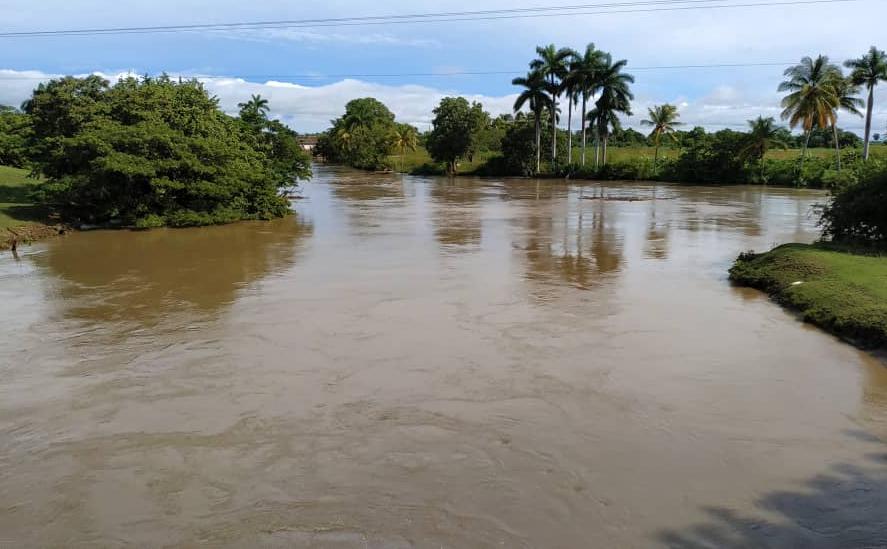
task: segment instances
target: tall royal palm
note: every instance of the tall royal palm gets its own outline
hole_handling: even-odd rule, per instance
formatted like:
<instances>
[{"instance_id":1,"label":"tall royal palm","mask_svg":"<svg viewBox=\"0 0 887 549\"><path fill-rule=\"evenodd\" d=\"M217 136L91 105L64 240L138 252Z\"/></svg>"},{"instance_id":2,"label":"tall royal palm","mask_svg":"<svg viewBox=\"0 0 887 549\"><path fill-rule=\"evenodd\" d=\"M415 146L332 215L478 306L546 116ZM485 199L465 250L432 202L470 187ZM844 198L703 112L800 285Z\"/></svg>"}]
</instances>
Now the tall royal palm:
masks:
<instances>
[{"instance_id":1,"label":"tall royal palm","mask_svg":"<svg viewBox=\"0 0 887 549\"><path fill-rule=\"evenodd\" d=\"M541 158L541 116L549 101L546 91L546 84L544 76L537 71L532 71L525 77L519 77L512 80L512 85L521 86L524 88L517 98L514 105L514 111L517 113L526 105L533 114L535 125L536 173L540 172Z\"/></svg>"},{"instance_id":2,"label":"tall royal palm","mask_svg":"<svg viewBox=\"0 0 887 549\"><path fill-rule=\"evenodd\" d=\"M570 60L576 53L568 48L557 49L553 43L545 47L536 47L538 57L530 63L531 69L540 73L545 78L551 98L551 111L556 113L558 97L562 91L562 81L567 74ZM557 159L557 116L551 116L552 128L552 165L556 167Z\"/></svg>"},{"instance_id":3,"label":"tall royal palm","mask_svg":"<svg viewBox=\"0 0 887 549\"><path fill-rule=\"evenodd\" d=\"M577 65L579 57L578 54L574 54L569 61L568 70L562 81L562 88L568 103L567 130L568 130L567 153L567 163L572 165L572 158L573 138L572 125L573 109L577 102L580 96L580 89L579 76L577 70Z\"/></svg>"},{"instance_id":4,"label":"tall royal palm","mask_svg":"<svg viewBox=\"0 0 887 549\"><path fill-rule=\"evenodd\" d=\"M595 168L599 166L599 153L600 145L603 144L603 163L606 163L606 148L611 128L616 129L620 127L618 114L631 115L630 104L634 97L630 90L630 84L634 82L634 76L621 72L627 64L625 59L613 62L611 54L607 53L602 56L601 63L596 81L599 94L594 110L588 115L595 131Z\"/></svg>"},{"instance_id":5,"label":"tall royal palm","mask_svg":"<svg viewBox=\"0 0 887 549\"><path fill-rule=\"evenodd\" d=\"M845 66L851 70L850 79L854 85L865 87L868 93L866 111L866 117L864 139L864 159L868 160L869 156L871 127L874 97L874 89L881 81L887 81L887 54L873 46L863 57L845 62Z\"/></svg>"},{"instance_id":6,"label":"tall royal palm","mask_svg":"<svg viewBox=\"0 0 887 549\"><path fill-rule=\"evenodd\" d=\"M811 132L816 127L824 129L829 127L834 123L839 102L835 83L840 75L840 69L829 62L828 57L820 55L815 60L804 56L800 64L787 68L783 74L788 78L780 84L778 90L782 92L790 92L782 101L783 110L781 116L794 128L800 125L805 133L805 137L801 160L806 157Z\"/></svg>"},{"instance_id":7,"label":"tall royal palm","mask_svg":"<svg viewBox=\"0 0 887 549\"><path fill-rule=\"evenodd\" d=\"M571 67L571 78L581 101L581 164L585 166L587 141L586 132L587 110L588 102L598 90L598 77L605 53L596 49L593 43L589 43L582 54L576 56Z\"/></svg>"},{"instance_id":8,"label":"tall royal palm","mask_svg":"<svg viewBox=\"0 0 887 549\"><path fill-rule=\"evenodd\" d=\"M747 162L753 160L758 161L762 180L764 175L764 160L768 150L775 147L786 149L789 145L783 137L784 130L776 125L775 120L771 117L764 118L760 115L757 119L748 121L749 131L746 138L746 142L740 150L740 157Z\"/></svg>"},{"instance_id":9,"label":"tall royal palm","mask_svg":"<svg viewBox=\"0 0 887 549\"><path fill-rule=\"evenodd\" d=\"M840 72L836 72L834 76L835 79L833 83L837 100L837 105L835 115L833 118L832 127L836 156L837 171L841 171L841 166L840 143L837 125L838 111L842 110L861 117L863 116L860 110L865 103L858 97L859 89L851 80L845 79Z\"/></svg>"},{"instance_id":10,"label":"tall royal palm","mask_svg":"<svg viewBox=\"0 0 887 549\"><path fill-rule=\"evenodd\" d=\"M660 143L662 135L669 135L672 139L676 141L675 131L677 126L682 125L677 120L680 116L676 106L669 104L652 106L648 110L648 119L641 121L641 125L653 128L650 135L654 140L655 146L654 165L658 165Z\"/></svg>"}]
</instances>

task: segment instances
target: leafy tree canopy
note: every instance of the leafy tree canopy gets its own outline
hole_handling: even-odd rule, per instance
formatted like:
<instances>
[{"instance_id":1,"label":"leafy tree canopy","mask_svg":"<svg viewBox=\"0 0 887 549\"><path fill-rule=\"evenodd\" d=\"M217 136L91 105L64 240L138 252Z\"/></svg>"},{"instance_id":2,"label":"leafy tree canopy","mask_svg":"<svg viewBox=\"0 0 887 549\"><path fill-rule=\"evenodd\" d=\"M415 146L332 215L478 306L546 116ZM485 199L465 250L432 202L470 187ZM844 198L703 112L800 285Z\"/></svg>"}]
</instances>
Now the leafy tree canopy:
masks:
<instances>
[{"instance_id":1,"label":"leafy tree canopy","mask_svg":"<svg viewBox=\"0 0 887 549\"><path fill-rule=\"evenodd\" d=\"M387 157L393 150L394 140L393 136L396 132L395 116L384 104L373 98L363 98L350 101L346 106L345 115L332 121L332 126L318 142L318 153L333 161L343 162L357 168L374 170L388 167Z\"/></svg>"},{"instance_id":2,"label":"leafy tree canopy","mask_svg":"<svg viewBox=\"0 0 887 549\"><path fill-rule=\"evenodd\" d=\"M483 110L482 104L475 102L471 104L463 97L447 97L442 99L439 105L434 110L433 128L427 140L428 152L435 161L447 163L449 173L455 173L460 159L472 156L480 147L482 132L490 126L490 115Z\"/></svg>"},{"instance_id":3,"label":"leafy tree canopy","mask_svg":"<svg viewBox=\"0 0 887 549\"><path fill-rule=\"evenodd\" d=\"M93 223L122 223L145 227L167 225L180 226L230 222L243 219L265 219L284 215L290 210L278 190L310 175L309 160L297 145L293 132L274 121L256 125L226 115L198 81L176 82L165 76L158 78L126 78L113 85L96 75L83 78L66 77L40 85L23 107L31 119L33 131L31 153L36 168L48 179L41 187L42 198L68 219Z\"/></svg>"}]
</instances>

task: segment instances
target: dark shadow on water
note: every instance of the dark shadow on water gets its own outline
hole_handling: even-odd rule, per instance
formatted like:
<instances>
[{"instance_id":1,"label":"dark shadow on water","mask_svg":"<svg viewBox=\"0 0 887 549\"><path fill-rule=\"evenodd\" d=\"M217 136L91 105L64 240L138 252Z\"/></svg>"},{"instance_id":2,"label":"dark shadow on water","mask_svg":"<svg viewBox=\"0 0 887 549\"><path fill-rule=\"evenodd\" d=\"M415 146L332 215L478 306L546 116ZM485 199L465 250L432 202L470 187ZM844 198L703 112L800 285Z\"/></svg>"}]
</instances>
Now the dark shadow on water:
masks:
<instances>
[{"instance_id":1,"label":"dark shadow on water","mask_svg":"<svg viewBox=\"0 0 887 549\"><path fill-rule=\"evenodd\" d=\"M789 491L775 491L762 497L755 505L768 515L749 516L727 508L714 506L704 509L709 517L708 521L688 528L662 531L657 536L658 541L669 547L696 549L709 548L882 548L887 547L887 445L880 438L865 432L853 430L844 433L872 445L872 452L866 456L864 465L838 464L804 482L800 489Z\"/></svg>"}]
</instances>

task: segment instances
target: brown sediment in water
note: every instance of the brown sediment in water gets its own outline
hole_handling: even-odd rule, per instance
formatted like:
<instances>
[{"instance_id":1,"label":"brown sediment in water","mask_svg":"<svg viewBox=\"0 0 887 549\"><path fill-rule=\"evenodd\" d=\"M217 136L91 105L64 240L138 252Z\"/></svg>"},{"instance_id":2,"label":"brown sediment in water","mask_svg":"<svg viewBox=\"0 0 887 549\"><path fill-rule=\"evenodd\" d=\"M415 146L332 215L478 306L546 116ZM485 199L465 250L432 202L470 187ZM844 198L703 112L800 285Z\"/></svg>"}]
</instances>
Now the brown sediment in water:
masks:
<instances>
[{"instance_id":1,"label":"brown sediment in water","mask_svg":"<svg viewBox=\"0 0 887 549\"><path fill-rule=\"evenodd\" d=\"M0 539L17 547L77 546L598 547L883 546L887 511L887 370L878 360L796 320L758 291L730 286L725 271L739 252L786 241L813 241L818 233L810 208L826 195L795 189L602 185L604 194L673 195L674 201L580 201L581 189L558 182L379 176L319 165L292 217L275 221L181 230L79 232L27 248L17 261L0 254L0 494Z\"/></svg>"},{"instance_id":2,"label":"brown sediment in water","mask_svg":"<svg viewBox=\"0 0 887 549\"><path fill-rule=\"evenodd\" d=\"M64 234L70 230L62 225L50 225L38 223L30 223L28 224L6 229L0 232L0 250L7 250L11 248L14 241L17 241L18 247Z\"/></svg>"},{"instance_id":3,"label":"brown sediment in water","mask_svg":"<svg viewBox=\"0 0 887 549\"><path fill-rule=\"evenodd\" d=\"M629 196L625 197L615 196L581 196L581 200L600 201L629 202L657 201L672 200L676 199L676 197L643 197Z\"/></svg>"}]
</instances>

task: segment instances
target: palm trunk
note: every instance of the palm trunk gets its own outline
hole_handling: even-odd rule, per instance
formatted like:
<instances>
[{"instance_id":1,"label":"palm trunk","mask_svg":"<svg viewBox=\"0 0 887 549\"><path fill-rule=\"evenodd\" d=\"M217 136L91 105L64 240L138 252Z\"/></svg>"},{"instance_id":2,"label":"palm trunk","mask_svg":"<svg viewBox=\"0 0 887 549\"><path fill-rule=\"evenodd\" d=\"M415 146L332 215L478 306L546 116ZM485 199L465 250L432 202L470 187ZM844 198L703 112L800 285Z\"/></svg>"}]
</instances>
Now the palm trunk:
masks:
<instances>
[{"instance_id":1,"label":"palm trunk","mask_svg":"<svg viewBox=\"0 0 887 549\"><path fill-rule=\"evenodd\" d=\"M654 165L654 169L658 164L659 152L660 144L659 135L657 133L656 137L655 142Z\"/></svg>"},{"instance_id":2,"label":"palm trunk","mask_svg":"<svg viewBox=\"0 0 887 549\"><path fill-rule=\"evenodd\" d=\"M557 161L557 96L552 92L552 106L551 110L552 124L552 172L556 171Z\"/></svg>"},{"instance_id":3,"label":"palm trunk","mask_svg":"<svg viewBox=\"0 0 887 549\"><path fill-rule=\"evenodd\" d=\"M568 91L567 97L568 101L568 165L572 165L572 118L573 98Z\"/></svg>"},{"instance_id":4,"label":"palm trunk","mask_svg":"<svg viewBox=\"0 0 887 549\"><path fill-rule=\"evenodd\" d=\"M865 126L863 158L866 162L869 158L871 124L872 120L873 104L874 99L873 94L874 87L869 85L869 92L867 104L866 122Z\"/></svg>"},{"instance_id":5,"label":"palm trunk","mask_svg":"<svg viewBox=\"0 0 887 549\"><path fill-rule=\"evenodd\" d=\"M809 142L812 132L812 126L811 129L806 131L806 134L803 148L802 149L802 153L801 157L800 168L803 169L805 159L806 159Z\"/></svg>"},{"instance_id":6,"label":"palm trunk","mask_svg":"<svg viewBox=\"0 0 887 549\"><path fill-rule=\"evenodd\" d=\"M602 164L605 165L607 164L607 149L609 133L605 133L603 137L602 158Z\"/></svg>"},{"instance_id":7,"label":"palm trunk","mask_svg":"<svg viewBox=\"0 0 887 549\"><path fill-rule=\"evenodd\" d=\"M837 129L836 124L832 123L833 131L833 135L835 143L837 170L839 173L841 170L841 159L840 146L839 142Z\"/></svg>"},{"instance_id":8,"label":"palm trunk","mask_svg":"<svg viewBox=\"0 0 887 549\"><path fill-rule=\"evenodd\" d=\"M583 92L582 99L582 115L581 130L582 134L581 155L581 164L584 168L586 161L586 120L587 98L587 94Z\"/></svg>"},{"instance_id":9,"label":"palm trunk","mask_svg":"<svg viewBox=\"0 0 887 549\"><path fill-rule=\"evenodd\" d=\"M535 114L535 138L536 160L536 174L538 175L541 169L541 111L537 110Z\"/></svg>"},{"instance_id":10,"label":"palm trunk","mask_svg":"<svg viewBox=\"0 0 887 549\"><path fill-rule=\"evenodd\" d=\"M595 131L594 141L595 155L595 163L594 161L595 170L598 170L600 165L600 134L599 129L596 128Z\"/></svg>"}]
</instances>

